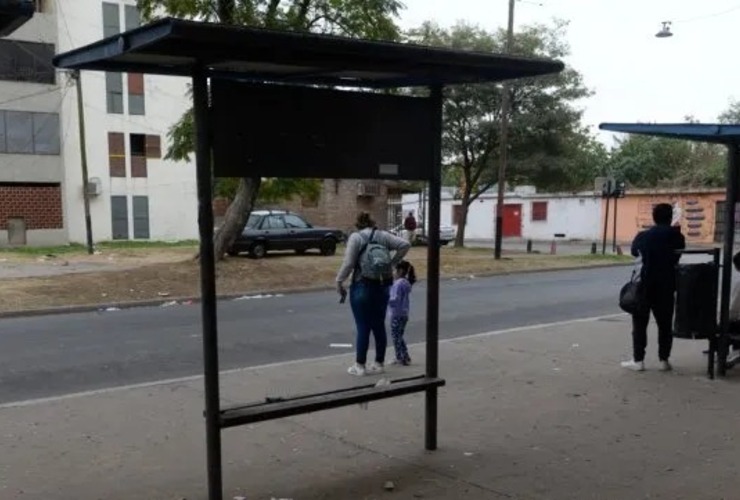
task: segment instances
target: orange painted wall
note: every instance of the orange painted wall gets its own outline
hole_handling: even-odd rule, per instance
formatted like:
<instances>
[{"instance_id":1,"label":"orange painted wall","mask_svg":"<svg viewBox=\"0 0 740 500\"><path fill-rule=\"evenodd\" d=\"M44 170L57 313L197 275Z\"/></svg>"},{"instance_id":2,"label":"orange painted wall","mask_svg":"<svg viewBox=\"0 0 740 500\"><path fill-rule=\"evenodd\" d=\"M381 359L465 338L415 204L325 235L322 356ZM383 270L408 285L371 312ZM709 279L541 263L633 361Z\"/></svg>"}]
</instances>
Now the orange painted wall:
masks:
<instances>
[{"instance_id":1,"label":"orange painted wall","mask_svg":"<svg viewBox=\"0 0 740 500\"><path fill-rule=\"evenodd\" d=\"M710 244L714 242L716 210L716 203L725 199L724 192L708 190L693 192L663 192L657 191L628 193L626 197L618 200L617 217L617 240L622 243L630 243L638 232L653 225L652 218L652 207L658 203L670 203L677 207L680 214L680 225L688 243L703 244ZM610 200L610 211L608 225L608 240L611 240L613 233L614 200ZM602 219L600 227L603 235L606 200L602 200Z\"/></svg>"}]
</instances>

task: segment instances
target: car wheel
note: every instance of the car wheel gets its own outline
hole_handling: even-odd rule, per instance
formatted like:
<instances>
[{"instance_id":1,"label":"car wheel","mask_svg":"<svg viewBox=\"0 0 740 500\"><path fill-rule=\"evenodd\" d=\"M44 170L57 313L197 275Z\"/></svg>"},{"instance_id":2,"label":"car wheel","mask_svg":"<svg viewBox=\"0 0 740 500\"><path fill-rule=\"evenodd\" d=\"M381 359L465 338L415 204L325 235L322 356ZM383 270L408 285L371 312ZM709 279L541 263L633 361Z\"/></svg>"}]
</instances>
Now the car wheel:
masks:
<instances>
[{"instance_id":1,"label":"car wheel","mask_svg":"<svg viewBox=\"0 0 740 500\"><path fill-rule=\"evenodd\" d=\"M228 255L231 257L235 257L239 255L239 253L237 250L231 249L232 250L227 251L227 255Z\"/></svg>"},{"instance_id":2,"label":"car wheel","mask_svg":"<svg viewBox=\"0 0 740 500\"><path fill-rule=\"evenodd\" d=\"M323 256L331 256L335 255L336 251L337 244L335 240L331 238L326 238L321 244L320 251Z\"/></svg>"},{"instance_id":3,"label":"car wheel","mask_svg":"<svg viewBox=\"0 0 740 500\"><path fill-rule=\"evenodd\" d=\"M297 255L304 255L306 253L306 249L304 248L298 248L300 249L296 249L295 251Z\"/></svg>"},{"instance_id":4,"label":"car wheel","mask_svg":"<svg viewBox=\"0 0 740 500\"><path fill-rule=\"evenodd\" d=\"M442 246L446 246L451 242L448 240L443 240L440 242Z\"/></svg>"},{"instance_id":5,"label":"car wheel","mask_svg":"<svg viewBox=\"0 0 740 500\"><path fill-rule=\"evenodd\" d=\"M250 250L250 254L253 258L258 259L264 258L266 256L267 250L265 243L259 242L253 244Z\"/></svg>"}]
</instances>

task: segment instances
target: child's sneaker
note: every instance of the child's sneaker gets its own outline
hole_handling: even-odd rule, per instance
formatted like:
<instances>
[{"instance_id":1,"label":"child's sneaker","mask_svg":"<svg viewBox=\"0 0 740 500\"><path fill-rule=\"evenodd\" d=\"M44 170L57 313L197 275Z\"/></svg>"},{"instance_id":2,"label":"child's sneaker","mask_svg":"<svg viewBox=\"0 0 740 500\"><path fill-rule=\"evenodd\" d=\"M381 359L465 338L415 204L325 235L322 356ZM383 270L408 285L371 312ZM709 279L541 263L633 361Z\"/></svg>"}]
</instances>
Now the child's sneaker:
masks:
<instances>
[{"instance_id":1,"label":"child's sneaker","mask_svg":"<svg viewBox=\"0 0 740 500\"><path fill-rule=\"evenodd\" d=\"M628 361L621 362L621 367L634 371L636 371L640 372L645 370L644 360L639 362L632 360Z\"/></svg>"},{"instance_id":2,"label":"child's sneaker","mask_svg":"<svg viewBox=\"0 0 740 500\"><path fill-rule=\"evenodd\" d=\"M371 374L381 374L385 372L383 363L374 362L367 368L367 372Z\"/></svg>"},{"instance_id":3,"label":"child's sneaker","mask_svg":"<svg viewBox=\"0 0 740 500\"><path fill-rule=\"evenodd\" d=\"M366 372L365 366L362 365L358 363L355 363L347 370L350 375L359 376L363 376L367 373Z\"/></svg>"},{"instance_id":4,"label":"child's sneaker","mask_svg":"<svg viewBox=\"0 0 740 500\"><path fill-rule=\"evenodd\" d=\"M411 363L411 358L409 357L407 357L400 363L404 366L409 366Z\"/></svg>"},{"instance_id":5,"label":"child's sneaker","mask_svg":"<svg viewBox=\"0 0 740 500\"><path fill-rule=\"evenodd\" d=\"M660 366L659 371L663 371L665 372L670 371L672 370L672 366L668 360L661 360L660 362Z\"/></svg>"}]
</instances>

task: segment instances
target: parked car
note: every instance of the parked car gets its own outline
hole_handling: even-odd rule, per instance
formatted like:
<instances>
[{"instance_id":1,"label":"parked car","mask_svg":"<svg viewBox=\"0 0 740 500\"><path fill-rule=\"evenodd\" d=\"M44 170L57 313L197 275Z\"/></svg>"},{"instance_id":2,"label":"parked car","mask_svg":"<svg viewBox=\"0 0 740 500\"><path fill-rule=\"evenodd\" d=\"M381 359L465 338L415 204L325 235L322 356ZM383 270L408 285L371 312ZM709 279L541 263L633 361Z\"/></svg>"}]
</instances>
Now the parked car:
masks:
<instances>
[{"instance_id":1,"label":"parked car","mask_svg":"<svg viewBox=\"0 0 740 500\"><path fill-rule=\"evenodd\" d=\"M318 249L323 256L330 256L336 253L337 244L344 240L344 232L335 228L315 227L306 221L303 217L287 211L269 210L259 210L251 213L244 230L227 253L234 256L246 251L254 258L263 258L270 251L284 251L291 250L303 255L307 250Z\"/></svg>"},{"instance_id":2,"label":"parked car","mask_svg":"<svg viewBox=\"0 0 740 500\"><path fill-rule=\"evenodd\" d=\"M452 241L454 241L456 235L456 231L454 227L447 225L440 225L440 245L447 245ZM415 237L414 244L424 246L428 245L428 237L423 232L421 228L417 228L415 232ZM395 235L403 237L404 233L404 229L403 225L398 225L390 231Z\"/></svg>"}]
</instances>

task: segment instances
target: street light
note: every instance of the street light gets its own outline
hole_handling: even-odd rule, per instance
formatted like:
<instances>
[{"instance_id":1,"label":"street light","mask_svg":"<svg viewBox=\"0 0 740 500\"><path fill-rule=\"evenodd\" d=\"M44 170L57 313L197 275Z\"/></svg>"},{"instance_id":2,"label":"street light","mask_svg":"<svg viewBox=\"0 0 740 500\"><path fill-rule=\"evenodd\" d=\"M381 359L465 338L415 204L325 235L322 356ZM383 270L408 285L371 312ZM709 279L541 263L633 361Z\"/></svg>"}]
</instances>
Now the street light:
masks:
<instances>
[{"instance_id":1,"label":"street light","mask_svg":"<svg viewBox=\"0 0 740 500\"><path fill-rule=\"evenodd\" d=\"M501 259L503 234L503 215L505 200L506 176L506 171L508 158L508 136L509 114L511 105L510 100L510 86L508 82L504 82L502 89L501 122L500 139L500 160L498 177L497 181L498 185L494 242L494 258L497 260ZM508 19L506 45L505 50L507 54L511 54L514 41L514 16L515 0L509 0Z\"/></svg>"},{"instance_id":2,"label":"street light","mask_svg":"<svg viewBox=\"0 0 740 500\"><path fill-rule=\"evenodd\" d=\"M670 27L672 23L669 21L664 21L663 23L662 21L662 26L661 30L657 33L656 33L655 37L660 38L665 38L672 37L673 33L670 31Z\"/></svg>"}]
</instances>

